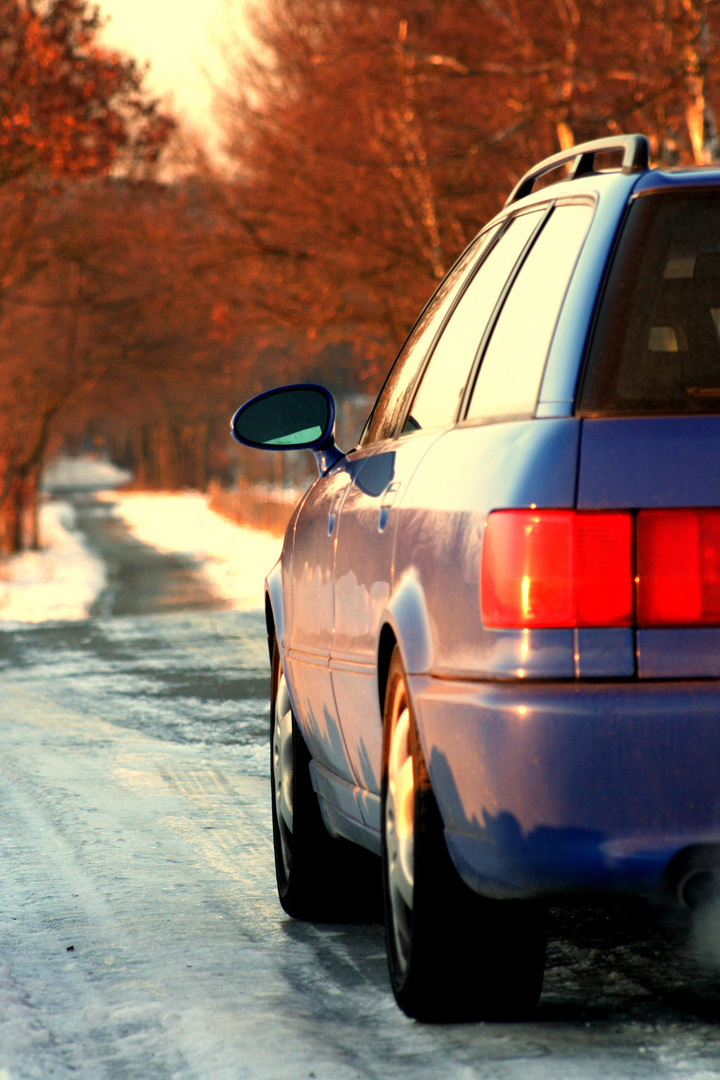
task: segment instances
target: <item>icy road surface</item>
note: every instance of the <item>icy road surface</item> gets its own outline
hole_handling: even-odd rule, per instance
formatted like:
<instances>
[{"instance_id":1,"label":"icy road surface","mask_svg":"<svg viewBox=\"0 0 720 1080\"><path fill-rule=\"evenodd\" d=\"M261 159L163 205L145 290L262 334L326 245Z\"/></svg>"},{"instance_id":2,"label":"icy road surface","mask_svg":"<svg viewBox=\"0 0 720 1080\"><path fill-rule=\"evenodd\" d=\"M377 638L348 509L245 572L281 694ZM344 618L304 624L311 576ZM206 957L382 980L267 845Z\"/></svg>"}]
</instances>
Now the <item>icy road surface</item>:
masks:
<instances>
[{"instance_id":1,"label":"icy road surface","mask_svg":"<svg viewBox=\"0 0 720 1080\"><path fill-rule=\"evenodd\" d=\"M311 926L286 919L275 896L267 774L267 655L261 613L219 609L189 566L136 543L94 503L78 503L77 519L108 564L111 587L90 620L0 628L0 1080L303 1080L441 1080L647 1080L720 1078L720 979L690 955L683 928L651 924L646 917L595 912L554 917L548 976L536 1022L519 1025L418 1025L396 1010L387 979L381 926Z\"/></svg>"}]
</instances>

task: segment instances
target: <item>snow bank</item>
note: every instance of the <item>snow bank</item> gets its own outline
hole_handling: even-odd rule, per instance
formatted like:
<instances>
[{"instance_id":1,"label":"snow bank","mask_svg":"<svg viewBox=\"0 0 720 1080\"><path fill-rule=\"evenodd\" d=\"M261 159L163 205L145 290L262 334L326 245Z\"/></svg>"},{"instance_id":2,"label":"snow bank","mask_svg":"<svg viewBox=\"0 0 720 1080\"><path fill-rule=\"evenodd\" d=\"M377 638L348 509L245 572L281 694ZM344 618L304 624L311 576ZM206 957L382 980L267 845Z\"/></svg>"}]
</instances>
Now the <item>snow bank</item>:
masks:
<instances>
[{"instance_id":1,"label":"snow bank","mask_svg":"<svg viewBox=\"0 0 720 1080\"><path fill-rule=\"evenodd\" d=\"M43 473L42 486L45 491L90 491L112 488L129 482L131 475L127 470L120 468L107 460L84 457L78 458L60 457L49 464Z\"/></svg>"},{"instance_id":2,"label":"snow bank","mask_svg":"<svg viewBox=\"0 0 720 1080\"><path fill-rule=\"evenodd\" d=\"M279 557L282 539L271 533L238 526L209 509L206 496L198 493L161 493L111 492L99 496L116 504L116 511L128 525L137 539L162 551L188 555L197 561L216 594L242 611L263 607L263 579Z\"/></svg>"},{"instance_id":3,"label":"snow bank","mask_svg":"<svg viewBox=\"0 0 720 1080\"><path fill-rule=\"evenodd\" d=\"M162 551L182 554L194 559L216 594L238 610L251 610L263 607L263 579L279 556L282 541L276 535L237 526L208 508L206 497L197 493L168 494L107 491L127 481L130 475L105 460L61 458L52 463L43 476L43 489L52 492L74 491L97 492L99 498L113 503L113 512L123 518L137 539ZM68 502L52 500L42 505L40 523L42 551L19 555L0 563L0 623L85 619L107 581L103 562L90 551L76 525L75 511Z\"/></svg>"},{"instance_id":4,"label":"snow bank","mask_svg":"<svg viewBox=\"0 0 720 1080\"><path fill-rule=\"evenodd\" d=\"M43 549L37 552L29 552L13 557L0 565L0 622L39 622L51 620L75 620L85 618L106 581L104 564L90 552L75 529L75 513L72 506L63 501L53 501L42 506L40 512L40 530Z\"/></svg>"}]
</instances>

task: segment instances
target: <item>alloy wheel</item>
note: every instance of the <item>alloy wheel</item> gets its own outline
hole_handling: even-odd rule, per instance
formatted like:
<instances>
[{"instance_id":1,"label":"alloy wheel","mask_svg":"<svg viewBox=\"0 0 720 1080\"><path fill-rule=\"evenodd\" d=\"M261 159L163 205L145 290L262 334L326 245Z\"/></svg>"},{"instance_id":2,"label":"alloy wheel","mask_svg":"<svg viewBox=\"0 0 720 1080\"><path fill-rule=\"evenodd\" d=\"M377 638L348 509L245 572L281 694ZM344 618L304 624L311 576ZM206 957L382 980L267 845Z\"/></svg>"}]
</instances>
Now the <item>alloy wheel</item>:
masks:
<instances>
[{"instance_id":1,"label":"alloy wheel","mask_svg":"<svg viewBox=\"0 0 720 1080\"><path fill-rule=\"evenodd\" d=\"M276 695L273 734L272 763L274 795L274 809L281 842L281 849L284 871L287 876L290 871L292 834L293 835L294 777L293 715L284 674L280 674Z\"/></svg>"},{"instance_id":2,"label":"alloy wheel","mask_svg":"<svg viewBox=\"0 0 720 1080\"><path fill-rule=\"evenodd\" d=\"M387 856L387 881L392 917L391 931L397 960L401 969L406 968L409 961L414 890L415 800L415 784L411 737L411 717L404 682L399 678L394 688L387 771L387 794L385 808L385 817Z\"/></svg>"}]
</instances>

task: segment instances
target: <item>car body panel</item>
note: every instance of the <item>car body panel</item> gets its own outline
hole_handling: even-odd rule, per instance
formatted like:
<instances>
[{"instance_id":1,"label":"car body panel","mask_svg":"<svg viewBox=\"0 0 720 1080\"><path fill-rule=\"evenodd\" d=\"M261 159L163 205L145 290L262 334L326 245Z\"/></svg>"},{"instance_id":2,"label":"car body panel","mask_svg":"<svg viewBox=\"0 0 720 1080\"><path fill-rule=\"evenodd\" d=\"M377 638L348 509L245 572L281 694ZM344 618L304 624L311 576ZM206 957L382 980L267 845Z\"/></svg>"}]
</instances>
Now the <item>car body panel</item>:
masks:
<instances>
[{"instance_id":1,"label":"car body panel","mask_svg":"<svg viewBox=\"0 0 720 1080\"><path fill-rule=\"evenodd\" d=\"M437 431L411 439L395 440L352 456L357 466L338 521L335 555L335 630L331 653L332 682L346 744L355 775L360 785L370 792L379 794L382 720L378 693L377 670L378 639L393 589L394 565L394 545L398 508L418 464L440 436Z\"/></svg>"},{"instance_id":2,"label":"car body panel","mask_svg":"<svg viewBox=\"0 0 720 1080\"><path fill-rule=\"evenodd\" d=\"M342 779L334 772L323 767L316 759L310 762L311 779L318 798L321 813L327 829L332 835L346 838L376 853L380 855L380 801L378 797L370 796L365 790Z\"/></svg>"},{"instance_id":3,"label":"car body panel","mask_svg":"<svg viewBox=\"0 0 720 1080\"><path fill-rule=\"evenodd\" d=\"M302 730L314 759L349 782L354 782L354 776L338 719L330 672L330 654L334 628L334 535L330 528L330 523L349 487L352 478L347 470L338 467L330 475L315 483L308 492L294 522L291 558L286 547L283 554L283 563L288 566L290 581L285 583L285 630L283 646L284 667L298 716L302 718Z\"/></svg>"},{"instance_id":4,"label":"car body panel","mask_svg":"<svg viewBox=\"0 0 720 1080\"><path fill-rule=\"evenodd\" d=\"M681 628L641 629L637 631L637 652L638 676L642 679L720 678L720 627L683 627Z\"/></svg>"},{"instance_id":5,"label":"car body panel","mask_svg":"<svg viewBox=\"0 0 720 1080\"><path fill-rule=\"evenodd\" d=\"M575 674L578 679L609 678L628 678L634 675L636 670L635 641L633 630L629 627L602 627L598 628L582 627L574 630Z\"/></svg>"},{"instance_id":6,"label":"car body panel","mask_svg":"<svg viewBox=\"0 0 720 1080\"><path fill-rule=\"evenodd\" d=\"M717 841L720 830L720 690L711 682L598 684L510 684L444 680L421 676L410 679L417 723L432 782L456 864L470 884L492 895L522 895L597 889L654 892L668 863L681 845Z\"/></svg>"},{"instance_id":7,"label":"car body panel","mask_svg":"<svg viewBox=\"0 0 720 1080\"><path fill-rule=\"evenodd\" d=\"M720 506L720 416L693 416L671 417L583 419L577 505L581 509Z\"/></svg>"},{"instance_id":8,"label":"car body panel","mask_svg":"<svg viewBox=\"0 0 720 1080\"><path fill-rule=\"evenodd\" d=\"M640 177L634 186L634 193L636 197L663 192L673 193L685 189L708 187L717 187L720 183L720 169L715 165L702 167L688 168L678 167L674 169L651 169Z\"/></svg>"},{"instance_id":9,"label":"car body panel","mask_svg":"<svg viewBox=\"0 0 720 1080\"><path fill-rule=\"evenodd\" d=\"M266 621L268 634L268 640L272 658L272 649L273 637L282 644L285 634L285 622L283 596L283 564L281 556L266 578L265 584Z\"/></svg>"},{"instance_id":10,"label":"car body panel","mask_svg":"<svg viewBox=\"0 0 720 1080\"><path fill-rule=\"evenodd\" d=\"M626 212L627 201L637 183L637 177L632 175L624 178L596 176L572 185L573 193L586 193L597 201L597 209L593 223L580 254L575 272L570 283L549 353L539 399L537 417L571 415L587 340L595 310L597 298L615 242L618 229Z\"/></svg>"},{"instance_id":11,"label":"car body panel","mask_svg":"<svg viewBox=\"0 0 720 1080\"><path fill-rule=\"evenodd\" d=\"M583 510L703 507L720 506L720 416L654 417L583 419L582 427L577 506ZM643 679L720 677L720 627L640 629L634 635L638 676Z\"/></svg>"},{"instance_id":12,"label":"car body panel","mask_svg":"<svg viewBox=\"0 0 720 1080\"><path fill-rule=\"evenodd\" d=\"M483 533L488 512L498 507L528 507L534 504L553 507L573 507L580 420L569 418L540 421L522 421L459 427L443 435L418 466L399 509L395 561L395 583L412 574L423 597L422 611L431 614L422 638L430 643L425 673L468 678L575 677L573 630L491 630L483 627L480 614L480 573ZM408 650L409 672L419 673L412 651Z\"/></svg>"}]
</instances>

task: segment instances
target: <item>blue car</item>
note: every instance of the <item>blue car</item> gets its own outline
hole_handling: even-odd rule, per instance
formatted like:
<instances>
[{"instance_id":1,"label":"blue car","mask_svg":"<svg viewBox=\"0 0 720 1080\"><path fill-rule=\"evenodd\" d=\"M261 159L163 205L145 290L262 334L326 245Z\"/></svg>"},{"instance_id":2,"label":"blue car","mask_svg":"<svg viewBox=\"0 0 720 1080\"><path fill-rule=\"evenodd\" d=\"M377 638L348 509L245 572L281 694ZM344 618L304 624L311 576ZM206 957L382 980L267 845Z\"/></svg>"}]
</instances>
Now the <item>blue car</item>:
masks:
<instances>
[{"instance_id":1,"label":"blue car","mask_svg":"<svg viewBox=\"0 0 720 1080\"><path fill-rule=\"evenodd\" d=\"M502 210L469 245L425 307L388 376L356 448L343 454L333 442L334 403L326 389L308 384L271 390L241 407L232 422L238 441L270 450L309 448L317 458L319 477L297 507L286 534L282 556L266 581L266 613L272 661L272 788L277 878L281 903L293 917L343 919L361 910L380 855L390 974L396 1000L408 1015L428 1020L524 1016L538 1004L545 962L547 906L611 896L671 898L691 905L714 891L720 865L720 168L650 169L647 139L635 134L584 144L543 161L521 179Z\"/></svg>"}]
</instances>

